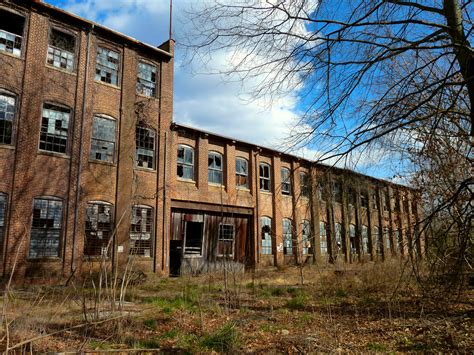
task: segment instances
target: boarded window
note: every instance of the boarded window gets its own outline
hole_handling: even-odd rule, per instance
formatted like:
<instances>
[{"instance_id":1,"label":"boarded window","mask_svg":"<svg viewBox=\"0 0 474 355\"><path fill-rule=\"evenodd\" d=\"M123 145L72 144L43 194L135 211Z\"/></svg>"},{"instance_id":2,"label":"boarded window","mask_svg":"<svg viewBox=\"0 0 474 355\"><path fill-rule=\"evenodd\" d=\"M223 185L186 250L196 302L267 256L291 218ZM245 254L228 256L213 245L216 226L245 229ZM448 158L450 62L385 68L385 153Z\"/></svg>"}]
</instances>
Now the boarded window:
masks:
<instances>
[{"instance_id":1,"label":"boarded window","mask_svg":"<svg viewBox=\"0 0 474 355\"><path fill-rule=\"evenodd\" d=\"M304 172L300 172L300 192L301 196L305 197L309 197L309 183L308 174Z\"/></svg>"},{"instance_id":2,"label":"boarded window","mask_svg":"<svg viewBox=\"0 0 474 355\"><path fill-rule=\"evenodd\" d=\"M242 187L247 188L249 187L248 180L248 161L242 158L236 158L236 186L238 187Z\"/></svg>"},{"instance_id":3,"label":"boarded window","mask_svg":"<svg viewBox=\"0 0 474 355\"><path fill-rule=\"evenodd\" d=\"M15 110L16 101L14 97L2 94L0 94L0 144L12 144L13 127L16 109Z\"/></svg>"},{"instance_id":4,"label":"boarded window","mask_svg":"<svg viewBox=\"0 0 474 355\"><path fill-rule=\"evenodd\" d=\"M290 170L286 168L282 168L281 171L281 186L282 194L285 195L290 195L291 193L291 174Z\"/></svg>"},{"instance_id":5,"label":"boarded window","mask_svg":"<svg viewBox=\"0 0 474 355\"><path fill-rule=\"evenodd\" d=\"M354 224L350 224L349 227L349 236L350 240L351 254L357 254L356 237L356 227Z\"/></svg>"},{"instance_id":6,"label":"boarded window","mask_svg":"<svg viewBox=\"0 0 474 355\"><path fill-rule=\"evenodd\" d=\"M118 75L120 62L119 60L120 54L116 52L102 47L98 47L97 51L96 64L96 71L95 80L100 81L117 86L118 84Z\"/></svg>"},{"instance_id":7,"label":"boarded window","mask_svg":"<svg viewBox=\"0 0 474 355\"><path fill-rule=\"evenodd\" d=\"M369 243L368 232L368 228L366 225L362 225L361 233L362 237L362 243L363 253L368 254L370 249Z\"/></svg>"},{"instance_id":8,"label":"boarded window","mask_svg":"<svg viewBox=\"0 0 474 355\"><path fill-rule=\"evenodd\" d=\"M261 163L259 167L259 174L260 190L263 191L270 192L271 186L271 178L270 167L269 165L265 163Z\"/></svg>"},{"instance_id":9,"label":"boarded window","mask_svg":"<svg viewBox=\"0 0 474 355\"><path fill-rule=\"evenodd\" d=\"M217 252L218 256L233 257L234 253L234 225L230 224L219 224L218 239L218 248Z\"/></svg>"},{"instance_id":10,"label":"boarded window","mask_svg":"<svg viewBox=\"0 0 474 355\"><path fill-rule=\"evenodd\" d=\"M284 254L287 255L293 255L293 247L292 226L292 221L289 219L283 219L283 238Z\"/></svg>"},{"instance_id":11,"label":"boarded window","mask_svg":"<svg viewBox=\"0 0 474 355\"><path fill-rule=\"evenodd\" d=\"M194 148L184 145L179 145L177 153L177 177L189 180L194 180Z\"/></svg>"},{"instance_id":12,"label":"boarded window","mask_svg":"<svg viewBox=\"0 0 474 355\"><path fill-rule=\"evenodd\" d=\"M270 217L264 216L260 218L261 228L261 233L262 243L261 254L268 255L269 255L273 254L272 249L272 242L271 227L272 221Z\"/></svg>"},{"instance_id":13,"label":"boarded window","mask_svg":"<svg viewBox=\"0 0 474 355\"><path fill-rule=\"evenodd\" d=\"M5 235L6 217L7 205L7 195L3 193L0 193L0 254L2 253L3 249L2 249L4 237Z\"/></svg>"},{"instance_id":14,"label":"boarded window","mask_svg":"<svg viewBox=\"0 0 474 355\"><path fill-rule=\"evenodd\" d=\"M112 246L109 242L112 235L113 226L112 205L104 202L88 202L86 209L86 216L85 231L86 237L84 249L84 255L89 256L109 256L109 252Z\"/></svg>"},{"instance_id":15,"label":"boarded window","mask_svg":"<svg viewBox=\"0 0 474 355\"><path fill-rule=\"evenodd\" d=\"M54 257L59 257L60 247L60 240L62 232L62 217L63 205L62 201L53 197L46 197L44 198L35 198L33 204L33 214L31 234L30 238L29 255L30 258Z\"/></svg>"},{"instance_id":16,"label":"boarded window","mask_svg":"<svg viewBox=\"0 0 474 355\"><path fill-rule=\"evenodd\" d=\"M222 184L223 178L223 162L222 155L216 152L210 152L208 155L208 183Z\"/></svg>"},{"instance_id":17,"label":"boarded window","mask_svg":"<svg viewBox=\"0 0 474 355\"><path fill-rule=\"evenodd\" d=\"M50 34L47 59L47 63L55 67L71 71L74 69L74 61L75 41L75 37L72 35L52 28Z\"/></svg>"},{"instance_id":18,"label":"boarded window","mask_svg":"<svg viewBox=\"0 0 474 355\"><path fill-rule=\"evenodd\" d=\"M24 17L11 12L0 9L0 51L4 51L12 54L16 56L21 56L22 39L24 28L25 19Z\"/></svg>"},{"instance_id":19,"label":"boarded window","mask_svg":"<svg viewBox=\"0 0 474 355\"><path fill-rule=\"evenodd\" d=\"M39 149L42 150L61 153L66 153L68 144L68 134L70 114L70 110L68 109L48 104L44 104L43 109L41 130L40 137Z\"/></svg>"},{"instance_id":20,"label":"boarded window","mask_svg":"<svg viewBox=\"0 0 474 355\"><path fill-rule=\"evenodd\" d=\"M320 250L322 255L326 255L328 251L327 246L327 223L322 221L320 223Z\"/></svg>"},{"instance_id":21,"label":"boarded window","mask_svg":"<svg viewBox=\"0 0 474 355\"><path fill-rule=\"evenodd\" d=\"M152 248L153 242L152 238L153 216L153 208L146 206L133 206L131 218L130 241L129 255L138 255L146 257L152 257Z\"/></svg>"},{"instance_id":22,"label":"boarded window","mask_svg":"<svg viewBox=\"0 0 474 355\"><path fill-rule=\"evenodd\" d=\"M156 92L157 67L143 62L139 62L138 66L137 85L137 93L143 95L150 97L156 97Z\"/></svg>"},{"instance_id":23,"label":"boarded window","mask_svg":"<svg viewBox=\"0 0 474 355\"><path fill-rule=\"evenodd\" d=\"M303 253L304 255L311 254L313 253L312 248L312 240L310 222L307 220L303 220L302 225L302 241Z\"/></svg>"},{"instance_id":24,"label":"boarded window","mask_svg":"<svg viewBox=\"0 0 474 355\"><path fill-rule=\"evenodd\" d=\"M155 169L155 140L156 134L154 130L138 125L136 128L136 162L137 166L146 168L151 169Z\"/></svg>"},{"instance_id":25,"label":"boarded window","mask_svg":"<svg viewBox=\"0 0 474 355\"><path fill-rule=\"evenodd\" d=\"M92 137L91 144L90 159L95 160L104 161L114 163L115 149L116 127L116 120L110 119L100 116L94 116L92 130Z\"/></svg>"}]
</instances>

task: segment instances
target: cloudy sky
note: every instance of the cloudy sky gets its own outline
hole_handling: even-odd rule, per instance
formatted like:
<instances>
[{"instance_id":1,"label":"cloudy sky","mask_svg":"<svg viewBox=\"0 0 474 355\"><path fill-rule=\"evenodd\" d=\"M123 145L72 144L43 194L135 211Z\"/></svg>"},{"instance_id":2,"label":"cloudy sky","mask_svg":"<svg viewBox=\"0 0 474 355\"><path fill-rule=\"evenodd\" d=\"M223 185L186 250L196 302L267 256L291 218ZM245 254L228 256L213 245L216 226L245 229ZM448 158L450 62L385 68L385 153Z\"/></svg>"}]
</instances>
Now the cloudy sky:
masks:
<instances>
[{"instance_id":1,"label":"cloudy sky","mask_svg":"<svg viewBox=\"0 0 474 355\"><path fill-rule=\"evenodd\" d=\"M250 80L244 83L232 81L222 75L210 74L196 62L191 63L184 59L184 51L180 44L180 40L185 34L186 25L183 21L183 13L198 2L194 0L173 0L173 36L176 40L174 121L238 139L273 148L282 149L291 129L298 123L298 100L297 93L277 98L270 103L263 100L249 100L245 95L249 87L258 84ZM44 0L55 6L101 24L152 45L159 45L169 38L169 0ZM393 170L376 168L376 162L380 160L380 156L364 155L358 162L357 171L384 178L393 177ZM305 148L293 153L309 159L315 159L318 153L316 149ZM226 53L219 53L213 57L213 64L225 66L226 62ZM348 168L355 168L352 164Z\"/></svg>"}]
</instances>

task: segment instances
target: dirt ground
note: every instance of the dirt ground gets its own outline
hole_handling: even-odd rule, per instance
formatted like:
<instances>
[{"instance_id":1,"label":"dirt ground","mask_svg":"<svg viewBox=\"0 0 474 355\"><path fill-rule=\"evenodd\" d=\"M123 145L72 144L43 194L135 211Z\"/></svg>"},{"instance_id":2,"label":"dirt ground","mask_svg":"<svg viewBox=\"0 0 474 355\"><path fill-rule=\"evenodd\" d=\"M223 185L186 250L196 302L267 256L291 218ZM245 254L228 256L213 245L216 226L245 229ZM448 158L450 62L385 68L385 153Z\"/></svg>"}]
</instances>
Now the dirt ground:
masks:
<instances>
[{"instance_id":1,"label":"dirt ground","mask_svg":"<svg viewBox=\"0 0 474 355\"><path fill-rule=\"evenodd\" d=\"M474 348L474 292L468 289L454 301L432 299L423 295L407 269L401 278L401 265L394 263L355 266L329 266L322 269L311 265L303 269L304 283L301 284L300 269L295 267L282 270L260 270L255 272L241 273L228 270L205 275L174 278L161 278L151 275L141 285L129 285L120 304L120 287L104 288L96 283L73 282L67 286L32 286L12 289L3 299L2 328L2 352L7 348L27 352L133 352L145 353L164 352L255 352L259 353L368 352L472 352Z\"/></svg>"}]
</instances>

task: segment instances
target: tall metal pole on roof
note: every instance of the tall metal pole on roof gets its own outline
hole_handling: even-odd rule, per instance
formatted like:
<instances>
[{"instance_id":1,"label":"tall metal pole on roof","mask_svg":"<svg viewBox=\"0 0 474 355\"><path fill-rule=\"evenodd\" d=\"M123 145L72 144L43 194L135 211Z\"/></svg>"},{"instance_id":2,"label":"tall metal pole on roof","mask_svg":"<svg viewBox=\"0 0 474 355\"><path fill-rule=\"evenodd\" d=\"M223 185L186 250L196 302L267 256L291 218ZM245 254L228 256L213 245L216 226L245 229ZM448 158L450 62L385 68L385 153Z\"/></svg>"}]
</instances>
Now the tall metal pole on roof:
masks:
<instances>
[{"instance_id":1,"label":"tall metal pole on roof","mask_svg":"<svg viewBox=\"0 0 474 355\"><path fill-rule=\"evenodd\" d=\"M169 27L169 38L171 41L172 37L172 11L173 7L172 0L170 0L170 10Z\"/></svg>"}]
</instances>

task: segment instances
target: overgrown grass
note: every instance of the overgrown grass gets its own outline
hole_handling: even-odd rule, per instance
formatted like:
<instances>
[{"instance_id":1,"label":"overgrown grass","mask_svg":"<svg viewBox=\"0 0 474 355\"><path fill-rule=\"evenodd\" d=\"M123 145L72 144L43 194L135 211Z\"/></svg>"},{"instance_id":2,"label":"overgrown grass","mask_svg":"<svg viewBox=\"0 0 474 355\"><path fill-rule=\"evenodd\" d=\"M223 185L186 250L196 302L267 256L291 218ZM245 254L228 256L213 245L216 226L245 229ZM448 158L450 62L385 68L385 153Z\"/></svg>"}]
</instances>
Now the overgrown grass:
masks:
<instances>
[{"instance_id":1,"label":"overgrown grass","mask_svg":"<svg viewBox=\"0 0 474 355\"><path fill-rule=\"evenodd\" d=\"M220 352L228 353L237 349L239 342L239 334L234 323L226 323L222 328L218 329L212 333L204 336L201 338L200 343L201 347Z\"/></svg>"},{"instance_id":2,"label":"overgrown grass","mask_svg":"<svg viewBox=\"0 0 474 355\"><path fill-rule=\"evenodd\" d=\"M166 314L170 314L177 310L181 309L182 310L186 310L191 312L195 310L196 306L190 299L181 297L182 296L178 296L171 299L159 297L152 297L147 299L146 302L154 305L160 308L161 311Z\"/></svg>"}]
</instances>

